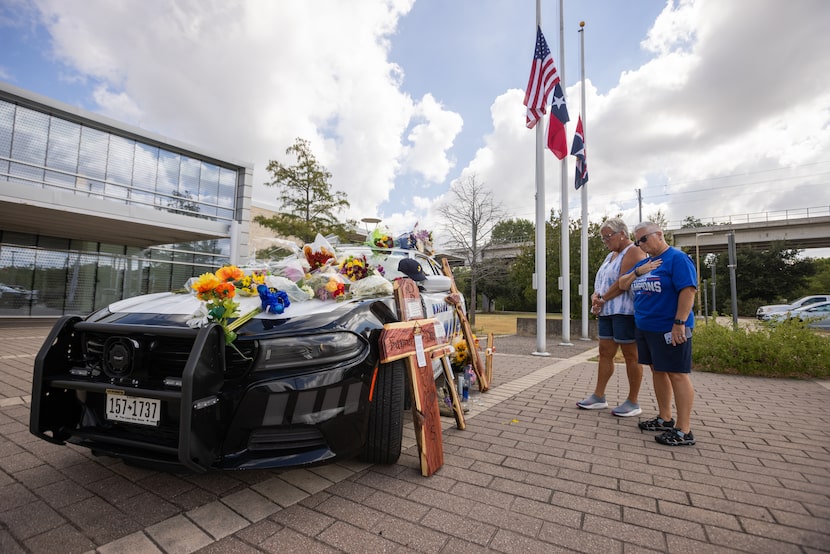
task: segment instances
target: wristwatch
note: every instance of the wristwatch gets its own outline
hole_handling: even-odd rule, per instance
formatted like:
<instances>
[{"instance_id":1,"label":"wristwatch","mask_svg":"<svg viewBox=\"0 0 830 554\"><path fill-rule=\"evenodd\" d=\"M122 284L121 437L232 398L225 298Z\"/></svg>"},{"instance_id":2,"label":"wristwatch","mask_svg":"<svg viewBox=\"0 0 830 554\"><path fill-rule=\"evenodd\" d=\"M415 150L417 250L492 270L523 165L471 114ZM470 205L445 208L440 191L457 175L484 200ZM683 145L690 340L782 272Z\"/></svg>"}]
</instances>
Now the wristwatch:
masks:
<instances>
[{"instance_id":1,"label":"wristwatch","mask_svg":"<svg viewBox=\"0 0 830 554\"><path fill-rule=\"evenodd\" d=\"M679 325L685 325L685 321L680 319L675 319L674 322L674 324Z\"/></svg>"}]
</instances>

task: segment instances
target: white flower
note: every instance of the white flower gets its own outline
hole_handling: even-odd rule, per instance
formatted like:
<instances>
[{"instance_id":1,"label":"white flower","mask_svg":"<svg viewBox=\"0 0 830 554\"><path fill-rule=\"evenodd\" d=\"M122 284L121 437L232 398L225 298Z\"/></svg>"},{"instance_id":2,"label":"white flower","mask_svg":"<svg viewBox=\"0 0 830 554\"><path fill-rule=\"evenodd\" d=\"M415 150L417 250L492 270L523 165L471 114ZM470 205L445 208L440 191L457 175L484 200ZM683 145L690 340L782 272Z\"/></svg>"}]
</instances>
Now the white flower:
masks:
<instances>
[{"instance_id":1,"label":"white flower","mask_svg":"<svg viewBox=\"0 0 830 554\"><path fill-rule=\"evenodd\" d=\"M187 320L187 325L192 328L200 328L206 326L209 322L209 316L207 308L205 304L201 303L196 311L192 314L191 319Z\"/></svg>"}]
</instances>

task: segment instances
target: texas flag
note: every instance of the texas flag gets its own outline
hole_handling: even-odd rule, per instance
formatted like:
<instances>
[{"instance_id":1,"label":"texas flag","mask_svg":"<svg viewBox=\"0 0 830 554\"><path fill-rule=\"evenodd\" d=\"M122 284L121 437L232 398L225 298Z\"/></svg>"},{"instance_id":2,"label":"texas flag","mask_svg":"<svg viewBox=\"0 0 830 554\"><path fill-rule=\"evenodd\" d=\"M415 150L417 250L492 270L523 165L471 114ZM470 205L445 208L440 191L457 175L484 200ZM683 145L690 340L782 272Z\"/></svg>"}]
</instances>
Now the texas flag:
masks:
<instances>
[{"instance_id":1,"label":"texas flag","mask_svg":"<svg viewBox=\"0 0 830 554\"><path fill-rule=\"evenodd\" d=\"M554 88L551 107L551 112L549 120L547 146L560 161L568 155L567 143L565 131L565 124L569 121L569 117L564 97L564 93L560 83L558 81Z\"/></svg>"},{"instance_id":2,"label":"texas flag","mask_svg":"<svg viewBox=\"0 0 830 554\"><path fill-rule=\"evenodd\" d=\"M576 156L575 171L575 188L578 189L588 182L588 171L587 167L585 143L581 116L580 114L572 144L571 155Z\"/></svg>"}]
</instances>

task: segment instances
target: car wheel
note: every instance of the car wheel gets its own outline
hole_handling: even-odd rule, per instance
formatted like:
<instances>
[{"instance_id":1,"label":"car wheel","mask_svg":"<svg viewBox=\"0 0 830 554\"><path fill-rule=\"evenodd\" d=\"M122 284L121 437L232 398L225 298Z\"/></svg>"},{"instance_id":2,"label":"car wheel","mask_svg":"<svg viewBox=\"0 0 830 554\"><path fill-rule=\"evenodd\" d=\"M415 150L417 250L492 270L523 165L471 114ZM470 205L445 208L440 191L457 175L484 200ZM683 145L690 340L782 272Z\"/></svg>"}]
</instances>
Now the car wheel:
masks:
<instances>
[{"instance_id":1,"label":"car wheel","mask_svg":"<svg viewBox=\"0 0 830 554\"><path fill-rule=\"evenodd\" d=\"M392 464L396 462L400 456L402 441L406 367L403 359L387 364L381 364L378 370L373 399L369 407L369 417L367 437L361 456L362 460L369 463Z\"/></svg>"}]
</instances>

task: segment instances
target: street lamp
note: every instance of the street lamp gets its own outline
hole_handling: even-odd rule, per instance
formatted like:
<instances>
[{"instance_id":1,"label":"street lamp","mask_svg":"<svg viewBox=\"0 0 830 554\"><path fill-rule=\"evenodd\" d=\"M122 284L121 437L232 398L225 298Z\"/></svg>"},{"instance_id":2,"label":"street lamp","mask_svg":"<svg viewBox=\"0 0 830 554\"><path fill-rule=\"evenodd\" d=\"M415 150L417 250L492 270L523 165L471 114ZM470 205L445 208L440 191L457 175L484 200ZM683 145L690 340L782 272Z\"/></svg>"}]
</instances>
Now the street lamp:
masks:
<instances>
[{"instance_id":1,"label":"street lamp","mask_svg":"<svg viewBox=\"0 0 830 554\"><path fill-rule=\"evenodd\" d=\"M381 219L374 217L365 217L361 219L361 223L362 222L366 224L366 228L367 236L368 238L369 233L370 233L368 225L370 224L374 224L376 225L381 222Z\"/></svg>"},{"instance_id":2,"label":"street lamp","mask_svg":"<svg viewBox=\"0 0 830 554\"><path fill-rule=\"evenodd\" d=\"M700 267L699 244L699 237L704 236L710 236L715 233L709 232L696 232L695 235L696 263L697 293L698 315L699 317L701 315L702 303L701 305L700 274Z\"/></svg>"}]
</instances>

